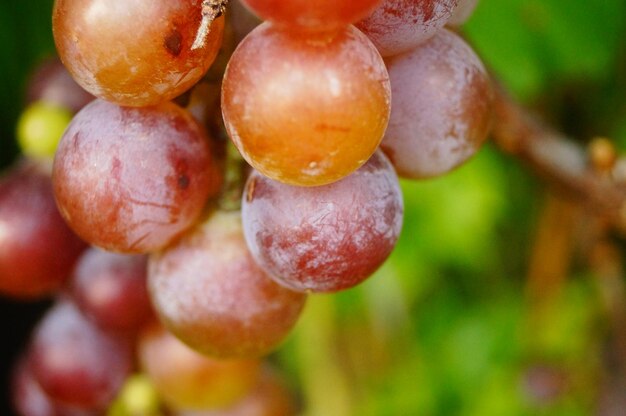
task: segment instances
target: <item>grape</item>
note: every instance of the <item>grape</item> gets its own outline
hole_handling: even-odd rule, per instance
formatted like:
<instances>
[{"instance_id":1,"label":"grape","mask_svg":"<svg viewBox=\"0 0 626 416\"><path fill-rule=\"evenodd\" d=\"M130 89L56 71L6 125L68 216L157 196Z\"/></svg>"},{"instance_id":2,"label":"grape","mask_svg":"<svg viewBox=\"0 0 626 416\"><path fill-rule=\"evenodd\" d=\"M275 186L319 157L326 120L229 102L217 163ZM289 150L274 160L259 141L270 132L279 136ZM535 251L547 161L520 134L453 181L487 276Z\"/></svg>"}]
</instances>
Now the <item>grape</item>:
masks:
<instances>
[{"instance_id":1,"label":"grape","mask_svg":"<svg viewBox=\"0 0 626 416\"><path fill-rule=\"evenodd\" d=\"M478 0L459 0L459 3L457 7L454 11L447 24L450 26L459 26L465 23L471 16L478 3Z\"/></svg>"},{"instance_id":2,"label":"grape","mask_svg":"<svg viewBox=\"0 0 626 416\"><path fill-rule=\"evenodd\" d=\"M77 233L92 244L113 251L129 253L140 253L156 250L164 246L194 223L200 215L208 197L218 193L221 176L212 160L205 133L187 112L172 103L163 103L156 107L140 108L119 107L98 99L78 113L66 131L58 148L53 167L53 181L56 199L64 218Z\"/></svg>"},{"instance_id":3,"label":"grape","mask_svg":"<svg viewBox=\"0 0 626 416\"><path fill-rule=\"evenodd\" d=\"M72 298L84 314L91 319L100 327L106 330L117 331L136 331L151 315L151 307L146 285L147 265L147 257L116 254L103 251L96 248L91 248L84 253L77 263L73 273L72 288Z\"/></svg>"},{"instance_id":4,"label":"grape","mask_svg":"<svg viewBox=\"0 0 626 416\"><path fill-rule=\"evenodd\" d=\"M367 161L379 144L388 121L390 98L387 72L379 55L366 37L353 27L346 28L335 34L315 37L288 33L268 23L264 23L253 31L239 45L232 57L225 73L222 90L223 115L228 133L246 160L264 175L285 183L310 186L330 183L346 176Z\"/></svg>"},{"instance_id":5,"label":"grape","mask_svg":"<svg viewBox=\"0 0 626 416\"><path fill-rule=\"evenodd\" d=\"M51 181L48 175L42 170L41 165L25 161L11 168L0 180L0 292L13 297L29 299L46 296L58 290L67 279L76 260L86 246L67 226L60 215L55 204Z\"/></svg>"},{"instance_id":6,"label":"grape","mask_svg":"<svg viewBox=\"0 0 626 416\"><path fill-rule=\"evenodd\" d=\"M229 15L236 42L238 43L257 26L261 23L260 19L249 11L242 3L242 0L230 0L229 5Z\"/></svg>"},{"instance_id":7,"label":"grape","mask_svg":"<svg viewBox=\"0 0 626 416\"><path fill-rule=\"evenodd\" d=\"M204 409L228 406L240 399L252 389L259 373L260 363L259 359L237 360L219 360L204 356L191 349L158 325L152 325L145 330L140 337L138 355L143 369L149 377L167 404L178 409Z\"/></svg>"},{"instance_id":8,"label":"grape","mask_svg":"<svg viewBox=\"0 0 626 416\"><path fill-rule=\"evenodd\" d=\"M186 411L178 412L173 416L295 416L297 412L289 391L284 385L284 381L273 371L269 368L264 368L254 389L246 396L242 400L227 408L211 410L197 411Z\"/></svg>"},{"instance_id":9,"label":"grape","mask_svg":"<svg viewBox=\"0 0 626 416\"><path fill-rule=\"evenodd\" d=\"M76 307L68 301L62 301L50 310L35 330L29 352L33 374L44 391L54 400L64 404L86 409L104 409L113 398L130 372L132 363L131 344L102 332L82 316Z\"/></svg>"},{"instance_id":10,"label":"grape","mask_svg":"<svg viewBox=\"0 0 626 416\"><path fill-rule=\"evenodd\" d=\"M152 255L149 261L148 283L154 306L161 319L169 330L191 347L206 354L224 357L247 357L264 355L276 347L285 337L297 320L305 303L306 296L283 288L270 279L255 263L245 244L239 212L218 212L161 254Z\"/></svg>"},{"instance_id":11,"label":"grape","mask_svg":"<svg viewBox=\"0 0 626 416\"><path fill-rule=\"evenodd\" d=\"M72 114L69 110L59 106L41 101L30 104L21 115L18 122L17 133L18 141L21 149L24 154L32 157L53 157L54 153L67 125L71 122Z\"/></svg>"},{"instance_id":12,"label":"grape","mask_svg":"<svg viewBox=\"0 0 626 416\"><path fill-rule=\"evenodd\" d=\"M251 10L262 18L284 26L289 30L304 30L315 31L336 30L364 18L373 11L376 6L381 3L381 0L319 0L315 1L305 0L242 0Z\"/></svg>"},{"instance_id":13,"label":"grape","mask_svg":"<svg viewBox=\"0 0 626 416\"><path fill-rule=\"evenodd\" d=\"M383 0L382 4L370 15L365 19L357 23L357 27L369 37L382 55L386 57L396 55L409 50L433 36L443 27L451 16L459 0Z\"/></svg>"},{"instance_id":14,"label":"grape","mask_svg":"<svg viewBox=\"0 0 626 416\"><path fill-rule=\"evenodd\" d=\"M53 13L53 30L56 46L61 59L78 83L88 91L101 98L128 106L143 106L156 104L173 98L187 90L201 78L213 61L218 51L222 38L224 23L223 17L215 19L208 28L207 36L202 36L203 20L203 6L201 1L177 0L160 1L142 0L56 0Z\"/></svg>"},{"instance_id":15,"label":"grape","mask_svg":"<svg viewBox=\"0 0 626 416\"><path fill-rule=\"evenodd\" d=\"M352 287L371 275L386 259L395 245L401 229L403 212L402 196L393 167L381 152L376 152L368 162L353 174L338 182L326 186L306 188L285 185L264 177L257 172L252 173L247 183L242 205L242 211L245 237L252 254L265 271L282 285L297 291L332 292Z\"/></svg>"},{"instance_id":16,"label":"grape","mask_svg":"<svg viewBox=\"0 0 626 416\"><path fill-rule=\"evenodd\" d=\"M40 65L29 81L27 95L27 101L29 104L39 101L55 106L64 108L74 113L78 112L83 107L95 98L77 84L57 57L46 61Z\"/></svg>"},{"instance_id":17,"label":"grape","mask_svg":"<svg viewBox=\"0 0 626 416\"><path fill-rule=\"evenodd\" d=\"M389 157L400 175L410 178L424 178L443 174L458 166L474 155L487 136L491 122L491 105L493 94L489 78L480 60L462 39L448 30L442 30L434 38L414 50L388 60L388 67L391 79L394 104L389 125L381 147Z\"/></svg>"},{"instance_id":18,"label":"grape","mask_svg":"<svg viewBox=\"0 0 626 416\"><path fill-rule=\"evenodd\" d=\"M11 397L13 402L13 406L20 416L97 416L97 413L86 410L78 409L62 405L53 401L41 388L34 377L27 358L22 356L18 361L12 375L11 386Z\"/></svg>"}]
</instances>

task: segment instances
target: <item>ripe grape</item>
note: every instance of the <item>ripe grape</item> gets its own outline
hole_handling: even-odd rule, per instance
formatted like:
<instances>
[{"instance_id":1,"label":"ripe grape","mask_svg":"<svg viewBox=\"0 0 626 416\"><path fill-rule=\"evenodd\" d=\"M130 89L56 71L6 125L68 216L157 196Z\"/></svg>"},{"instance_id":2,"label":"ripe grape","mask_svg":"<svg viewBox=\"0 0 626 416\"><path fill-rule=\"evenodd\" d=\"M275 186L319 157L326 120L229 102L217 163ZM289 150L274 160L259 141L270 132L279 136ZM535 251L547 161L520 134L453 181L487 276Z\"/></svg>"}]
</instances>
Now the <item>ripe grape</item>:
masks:
<instances>
[{"instance_id":1,"label":"ripe grape","mask_svg":"<svg viewBox=\"0 0 626 416\"><path fill-rule=\"evenodd\" d=\"M247 183L242 204L242 211L245 237L251 252L261 267L280 284L297 291L332 292L352 287L371 275L386 259L395 245L401 229L403 213L402 197L397 177L391 164L381 152L376 152L366 164L351 175L330 185L308 188L289 186L264 177L257 172L252 173Z\"/></svg>"},{"instance_id":2,"label":"ripe grape","mask_svg":"<svg viewBox=\"0 0 626 416\"><path fill-rule=\"evenodd\" d=\"M345 177L367 161L379 144L388 121L390 106L390 94L387 73L381 58L367 38L352 26L331 35L308 36L286 32L271 24L264 23L251 32L239 45L232 57L225 73L222 90L223 115L228 133L246 160L264 175L285 183L308 186L327 184Z\"/></svg>"},{"instance_id":3,"label":"ripe grape","mask_svg":"<svg viewBox=\"0 0 626 416\"><path fill-rule=\"evenodd\" d=\"M51 398L59 403L86 409L104 409L114 397L128 375L132 365L132 357L130 345L124 340L102 332L84 317L74 305L66 301L61 301L50 310L35 330L29 352L29 358L34 377L43 389Z\"/></svg>"},{"instance_id":4,"label":"ripe grape","mask_svg":"<svg viewBox=\"0 0 626 416\"><path fill-rule=\"evenodd\" d=\"M465 23L471 16L478 3L478 0L459 0L459 3L457 7L454 11L447 24L450 26L459 26Z\"/></svg>"},{"instance_id":5,"label":"ripe grape","mask_svg":"<svg viewBox=\"0 0 626 416\"><path fill-rule=\"evenodd\" d=\"M298 319L305 302L306 296L284 288L273 281L257 266L247 248L243 235L240 214L236 212L217 212L206 221L162 253L152 255L149 261L148 283L154 306L162 321L169 330L192 348L207 354L224 357L239 357L260 356L268 353L282 341Z\"/></svg>"},{"instance_id":6,"label":"ripe grape","mask_svg":"<svg viewBox=\"0 0 626 416\"><path fill-rule=\"evenodd\" d=\"M213 61L221 43L224 25L223 17L215 19L208 28L208 33L198 44L197 37L202 35L203 19L203 6L201 1L177 0L160 1L142 0L56 0L53 13L53 31L58 53L70 72L79 84L94 95L126 106L140 106L153 105L173 98L187 90L201 78Z\"/></svg>"},{"instance_id":7,"label":"ripe grape","mask_svg":"<svg viewBox=\"0 0 626 416\"><path fill-rule=\"evenodd\" d=\"M409 178L424 178L443 174L458 166L474 155L487 136L491 122L492 87L488 75L479 59L467 44L457 35L447 30L441 30L435 37L412 51L389 59L387 63L391 79L394 104L389 125L381 147L389 157L400 175Z\"/></svg>"},{"instance_id":8,"label":"ripe grape","mask_svg":"<svg viewBox=\"0 0 626 416\"><path fill-rule=\"evenodd\" d=\"M40 164L24 161L11 168L0 180L0 293L19 298L35 298L49 295L61 287L67 279L76 260L86 246L67 226L58 211L54 199L50 177L42 169Z\"/></svg>"},{"instance_id":9,"label":"ripe grape","mask_svg":"<svg viewBox=\"0 0 626 416\"><path fill-rule=\"evenodd\" d=\"M372 41L382 55L386 57L396 55L409 50L433 36L443 27L451 16L459 0L385 0L365 19L357 23L357 27L363 31Z\"/></svg>"},{"instance_id":10,"label":"ripe grape","mask_svg":"<svg viewBox=\"0 0 626 416\"><path fill-rule=\"evenodd\" d=\"M92 247L84 253L77 263L72 276L71 293L73 300L85 315L91 319L101 328L112 331L134 331L151 316L151 306L147 291L146 279L147 271L147 256L125 255L106 252Z\"/></svg>"},{"instance_id":11,"label":"ripe grape","mask_svg":"<svg viewBox=\"0 0 626 416\"><path fill-rule=\"evenodd\" d=\"M171 103L163 103L156 107L140 108L120 107L98 99L79 112L66 131L57 151L53 168L53 181L56 198L61 212L72 228L88 242L108 250L130 253L142 253L162 248L197 220L208 197L219 191L220 175L212 159L205 133L188 112Z\"/></svg>"},{"instance_id":12,"label":"ripe grape","mask_svg":"<svg viewBox=\"0 0 626 416\"><path fill-rule=\"evenodd\" d=\"M204 409L228 406L240 399L250 391L258 377L260 366L259 359L235 360L220 360L202 355L191 349L165 330L159 325L150 325L140 336L138 354L142 367L166 403L175 409Z\"/></svg>"},{"instance_id":13,"label":"ripe grape","mask_svg":"<svg viewBox=\"0 0 626 416\"><path fill-rule=\"evenodd\" d=\"M251 10L262 18L284 26L289 30L305 30L314 31L335 30L364 18L373 11L376 6L381 3L381 0L319 0L315 1L305 0L293 0L289 1L279 0L242 0Z\"/></svg>"}]
</instances>

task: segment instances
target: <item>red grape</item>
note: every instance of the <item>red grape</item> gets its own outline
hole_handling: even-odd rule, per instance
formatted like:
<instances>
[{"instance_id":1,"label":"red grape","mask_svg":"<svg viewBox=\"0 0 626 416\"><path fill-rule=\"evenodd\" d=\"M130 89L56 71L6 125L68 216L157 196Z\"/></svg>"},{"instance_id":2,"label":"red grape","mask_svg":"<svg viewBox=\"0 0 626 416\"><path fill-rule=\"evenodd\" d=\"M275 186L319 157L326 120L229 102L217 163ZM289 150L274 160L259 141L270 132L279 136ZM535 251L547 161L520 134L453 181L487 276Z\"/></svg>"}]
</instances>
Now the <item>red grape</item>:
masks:
<instances>
[{"instance_id":1,"label":"red grape","mask_svg":"<svg viewBox=\"0 0 626 416\"><path fill-rule=\"evenodd\" d=\"M203 17L203 6L201 1L177 0L160 1L142 0L56 0L53 13L53 30L57 50L62 60L79 84L94 95L123 105L136 106L153 105L173 98L187 90L201 78L215 58L222 40L224 21L223 17L215 19L210 26L208 33L198 45L197 37L202 35Z\"/></svg>"},{"instance_id":2,"label":"red grape","mask_svg":"<svg viewBox=\"0 0 626 416\"><path fill-rule=\"evenodd\" d=\"M390 122L381 147L389 157L400 175L411 178L423 178L443 174L458 166L474 155L486 138L491 124L491 105L493 94L489 77L479 59L467 44L457 35L447 30L441 30L435 37L412 51L389 59L388 66L391 79L394 102Z\"/></svg>"},{"instance_id":3,"label":"red grape","mask_svg":"<svg viewBox=\"0 0 626 416\"><path fill-rule=\"evenodd\" d=\"M336 30L342 27L355 22L365 17L374 10L381 0L318 0L314 1L306 0L242 0L247 6L262 18L284 26L290 30L308 30L313 31Z\"/></svg>"},{"instance_id":4,"label":"red grape","mask_svg":"<svg viewBox=\"0 0 626 416\"><path fill-rule=\"evenodd\" d=\"M245 159L264 175L285 183L308 186L327 184L345 177L367 161L379 144L387 124L390 107L388 76L382 60L369 40L353 27L348 27L333 35L306 36L287 32L273 25L266 23L253 30L239 45L232 57L225 73L222 90L223 116L229 134Z\"/></svg>"},{"instance_id":5,"label":"red grape","mask_svg":"<svg viewBox=\"0 0 626 416\"><path fill-rule=\"evenodd\" d=\"M90 318L100 327L106 330L119 331L135 331L151 316L151 307L146 285L147 265L147 257L110 253L93 248L86 251L77 263L73 273L72 288L72 296L77 305L86 316Z\"/></svg>"},{"instance_id":6,"label":"red grape","mask_svg":"<svg viewBox=\"0 0 626 416\"><path fill-rule=\"evenodd\" d=\"M75 306L69 302L63 301L50 310L35 330L29 353L34 376L44 391L54 400L67 405L88 409L104 409L114 397L131 370L132 358L130 344L123 340L104 333L83 317Z\"/></svg>"},{"instance_id":7,"label":"red grape","mask_svg":"<svg viewBox=\"0 0 626 416\"><path fill-rule=\"evenodd\" d=\"M305 303L306 296L284 288L273 281L257 266L249 252L243 236L240 214L236 212L216 212L205 222L162 253L152 255L149 262L149 288L156 311L167 328L189 346L206 354L224 357L244 357L265 355L276 347L286 336L297 320Z\"/></svg>"},{"instance_id":8,"label":"red grape","mask_svg":"<svg viewBox=\"0 0 626 416\"><path fill-rule=\"evenodd\" d=\"M377 152L365 165L351 175L338 182L325 186L306 188L285 185L264 177L257 172L252 173L247 183L242 205L244 232L252 254L265 271L279 283L293 290L319 292L332 292L352 287L371 275L386 259L395 245L401 229L403 213L402 197L397 177L391 164L381 152Z\"/></svg>"},{"instance_id":9,"label":"red grape","mask_svg":"<svg viewBox=\"0 0 626 416\"><path fill-rule=\"evenodd\" d=\"M69 277L74 263L86 246L66 225L56 207L50 177L42 169L41 165L26 161L16 165L0 179L0 293L19 298L35 298L49 295L60 288Z\"/></svg>"},{"instance_id":10,"label":"red grape","mask_svg":"<svg viewBox=\"0 0 626 416\"><path fill-rule=\"evenodd\" d=\"M253 387L259 373L260 363L259 359L237 360L219 360L202 355L191 349L158 325L151 325L142 333L139 343L139 357L142 366L157 390L170 406L179 409L203 409L229 406L247 394Z\"/></svg>"},{"instance_id":11,"label":"red grape","mask_svg":"<svg viewBox=\"0 0 626 416\"><path fill-rule=\"evenodd\" d=\"M212 160L206 135L188 112L171 103L163 103L156 107L142 108L120 107L97 99L78 113L66 131L57 150L53 170L53 181L56 199L64 218L77 233L92 244L113 251L136 253L152 251L163 247L196 221L202 211L208 197L219 192L220 173Z\"/></svg>"},{"instance_id":12,"label":"red grape","mask_svg":"<svg viewBox=\"0 0 626 416\"><path fill-rule=\"evenodd\" d=\"M409 50L433 36L445 25L457 5L458 0L383 0L382 4L370 15L365 19L357 23L357 27L363 31L372 41L383 56L392 56Z\"/></svg>"}]
</instances>

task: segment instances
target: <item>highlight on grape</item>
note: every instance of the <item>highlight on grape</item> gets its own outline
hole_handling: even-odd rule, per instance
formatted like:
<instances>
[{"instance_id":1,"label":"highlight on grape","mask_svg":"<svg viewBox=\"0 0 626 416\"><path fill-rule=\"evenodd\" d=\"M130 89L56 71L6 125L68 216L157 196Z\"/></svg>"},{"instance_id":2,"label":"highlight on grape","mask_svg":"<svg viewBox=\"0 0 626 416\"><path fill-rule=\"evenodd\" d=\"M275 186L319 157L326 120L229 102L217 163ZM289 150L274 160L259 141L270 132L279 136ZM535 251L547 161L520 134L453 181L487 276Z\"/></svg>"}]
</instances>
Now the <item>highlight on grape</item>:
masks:
<instances>
[{"instance_id":1,"label":"highlight on grape","mask_svg":"<svg viewBox=\"0 0 626 416\"><path fill-rule=\"evenodd\" d=\"M464 23L477 1L437 0L240 0L167 0L55 0L52 18L54 39L60 60L42 66L29 88L28 123L61 123L62 136L35 134L25 127L20 140L24 155L0 181L0 293L20 299L55 298L55 303L39 324L13 373L13 402L20 415L147 415L166 410L168 415L296 415L299 405L279 375L264 358L287 340L310 295L348 290L369 278L386 262L402 230L404 203L397 175L418 179L446 174L474 156L490 132L493 94L490 78L469 44L444 26ZM146 401L127 399L129 390L145 392ZM67 113L45 112L44 102Z\"/></svg>"}]
</instances>

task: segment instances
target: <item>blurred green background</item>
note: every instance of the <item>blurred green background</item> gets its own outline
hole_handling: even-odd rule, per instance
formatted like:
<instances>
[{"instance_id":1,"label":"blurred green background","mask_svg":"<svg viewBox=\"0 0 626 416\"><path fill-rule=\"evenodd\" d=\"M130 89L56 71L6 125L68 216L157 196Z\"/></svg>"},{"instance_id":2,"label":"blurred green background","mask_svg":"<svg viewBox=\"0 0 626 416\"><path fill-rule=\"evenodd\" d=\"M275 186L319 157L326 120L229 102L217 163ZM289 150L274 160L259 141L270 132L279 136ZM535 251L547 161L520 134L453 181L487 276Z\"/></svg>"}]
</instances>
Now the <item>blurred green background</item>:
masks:
<instances>
[{"instance_id":1,"label":"blurred green background","mask_svg":"<svg viewBox=\"0 0 626 416\"><path fill-rule=\"evenodd\" d=\"M304 317L284 347L271 358L285 370L301 400L306 414L325 416L360 415L626 415L626 350L621 339L625 337L623 276L604 273L606 262L619 263L624 251L622 238L611 236L599 246L590 232L595 218L552 195L549 189L521 164L489 144L469 164L442 178L423 182L403 182L406 208L405 224L399 245L386 265L364 285L339 295L312 297ZM626 149L626 2L619 0L483 0L463 31L486 64L515 97L583 145L594 136L608 136L622 149ZM51 0L4 0L0 5L0 119L1 161L5 166L16 157L15 124L23 105L24 92L29 72L54 50L50 25ZM10 348L4 356L7 367L18 348ZM6 303L1 310L14 312L18 306ZM13 335L15 345L23 344L23 334Z\"/></svg>"}]
</instances>

